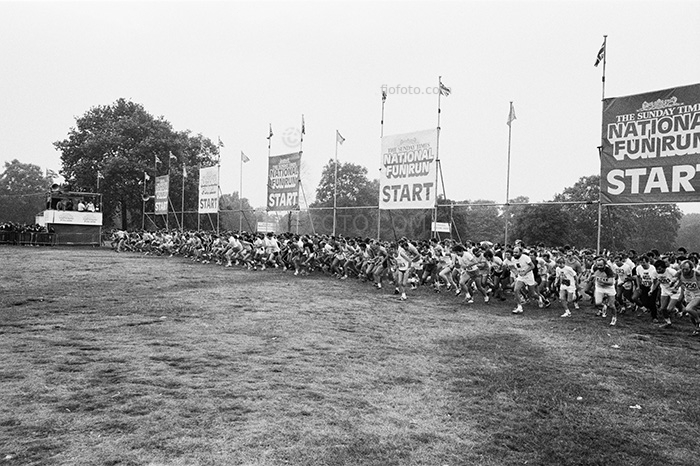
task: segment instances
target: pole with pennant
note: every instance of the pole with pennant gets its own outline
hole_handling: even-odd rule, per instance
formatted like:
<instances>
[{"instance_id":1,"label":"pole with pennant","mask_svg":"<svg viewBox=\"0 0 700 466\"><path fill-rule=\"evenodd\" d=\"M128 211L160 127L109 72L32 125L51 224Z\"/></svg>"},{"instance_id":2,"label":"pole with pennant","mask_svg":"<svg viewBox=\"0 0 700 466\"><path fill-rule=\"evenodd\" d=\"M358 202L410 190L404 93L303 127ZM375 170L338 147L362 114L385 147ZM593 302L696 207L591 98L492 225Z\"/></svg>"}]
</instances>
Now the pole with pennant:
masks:
<instances>
[{"instance_id":1,"label":"pole with pennant","mask_svg":"<svg viewBox=\"0 0 700 466\"><path fill-rule=\"evenodd\" d=\"M145 202L146 196L146 184L149 179L149 176L145 170L144 172L144 181L143 185L142 204L142 230L145 229L145 210L146 200ZM122 227L125 228L125 226Z\"/></svg>"},{"instance_id":2,"label":"pole with pennant","mask_svg":"<svg viewBox=\"0 0 700 466\"><path fill-rule=\"evenodd\" d=\"M242 194L243 172L243 164L250 160L241 149L240 164L240 172L239 195L239 234L242 230L242 220L243 216L242 201Z\"/></svg>"},{"instance_id":3,"label":"pole with pennant","mask_svg":"<svg viewBox=\"0 0 700 466\"><path fill-rule=\"evenodd\" d=\"M604 35L604 41L597 55L594 65L596 67L602 62L602 87L601 102L603 107L601 111L604 111L605 87L605 79L606 61L607 55L606 51L607 39L607 35ZM597 237L597 254L600 254L601 247L602 225L602 176L599 182L598 220ZM599 158L602 157L602 133L601 135L601 146L599 149Z\"/></svg>"},{"instance_id":4,"label":"pole with pennant","mask_svg":"<svg viewBox=\"0 0 700 466\"><path fill-rule=\"evenodd\" d=\"M439 147L441 128L440 124L441 116L441 96L449 96L451 93L451 89L443 84L441 80L441 76L439 76L439 83L437 119L437 131L436 150L435 167L436 173L435 177L434 194L435 198L434 207L432 218L431 231L433 230L433 225L437 224L438 204L438 178L440 170ZM439 238L439 233L435 232L435 236Z\"/></svg>"},{"instance_id":5,"label":"pole with pennant","mask_svg":"<svg viewBox=\"0 0 700 466\"><path fill-rule=\"evenodd\" d=\"M220 201L221 196L220 181L220 166L221 150L224 146L223 142L221 141L220 137L217 137L218 141L218 146L219 150L217 156L217 195ZM218 236L220 233L220 211L219 213L220 205L217 209L217 223L216 227ZM217 202L217 206L220 204Z\"/></svg>"},{"instance_id":6,"label":"pole with pennant","mask_svg":"<svg viewBox=\"0 0 700 466\"><path fill-rule=\"evenodd\" d=\"M186 165L185 167L185 162L183 159L182 172L182 180L181 203L181 224L180 226L182 231L184 232L184 226L185 198L185 184L187 176Z\"/></svg>"},{"instance_id":7,"label":"pole with pennant","mask_svg":"<svg viewBox=\"0 0 700 466\"><path fill-rule=\"evenodd\" d=\"M143 206L142 221L142 230L145 229L145 225L146 193L146 181L150 180L150 176L145 172L144 173L145 176L144 179ZM158 175L158 163L162 163L157 154L154 154L154 176L157 177Z\"/></svg>"},{"instance_id":8,"label":"pole with pennant","mask_svg":"<svg viewBox=\"0 0 700 466\"><path fill-rule=\"evenodd\" d=\"M382 103L381 118L380 127L381 125L380 134L380 142L383 137L384 127L384 118L385 104L387 96L387 92L386 88L382 88ZM380 240L381 236L381 210L380 206L381 202L381 191L378 195L378 204L377 227L377 240ZM381 166L380 171L381 173Z\"/></svg>"},{"instance_id":9,"label":"pole with pennant","mask_svg":"<svg viewBox=\"0 0 700 466\"><path fill-rule=\"evenodd\" d=\"M268 167L269 165L269 160L271 156L271 141L274 134L270 122L269 129L269 134L267 138L268 140ZM269 186L269 178L268 180L268 188Z\"/></svg>"},{"instance_id":10,"label":"pole with pennant","mask_svg":"<svg viewBox=\"0 0 700 466\"><path fill-rule=\"evenodd\" d=\"M336 236L337 214L337 185L338 163L338 145L341 144L342 145L345 140L341 135L337 129L336 132L335 156L334 169L334 184L333 207L333 227L332 236Z\"/></svg>"},{"instance_id":11,"label":"pole with pennant","mask_svg":"<svg viewBox=\"0 0 700 466\"><path fill-rule=\"evenodd\" d=\"M173 161L177 162L176 156L169 150L168 165L168 190L167 197L168 201L166 207L166 228L169 232L169 209L172 208L175 216L176 224L177 220L176 211L172 203L170 196L170 183L172 172L171 168Z\"/></svg>"},{"instance_id":12,"label":"pole with pennant","mask_svg":"<svg viewBox=\"0 0 700 466\"><path fill-rule=\"evenodd\" d=\"M302 113L301 126L301 130L300 141L299 152L300 158L303 154L303 143L305 132L305 125L304 116ZM299 230L300 205L298 201L297 205L296 224L296 233L298 236ZM301 185L301 179L298 180L299 185ZM301 174L299 174L299 178L301 178Z\"/></svg>"},{"instance_id":13,"label":"pole with pennant","mask_svg":"<svg viewBox=\"0 0 700 466\"><path fill-rule=\"evenodd\" d=\"M506 195L505 206L505 220L504 243L506 245L508 244L509 224L509 202L510 196L509 192L510 180L511 152L512 121L516 119L513 103L513 101L510 101L510 106L509 115L507 120L508 130L508 142L507 165Z\"/></svg>"},{"instance_id":14,"label":"pole with pennant","mask_svg":"<svg viewBox=\"0 0 700 466\"><path fill-rule=\"evenodd\" d=\"M268 159L271 155L271 141L274 134L270 123L269 128L269 134L267 138L268 142Z\"/></svg>"}]
</instances>

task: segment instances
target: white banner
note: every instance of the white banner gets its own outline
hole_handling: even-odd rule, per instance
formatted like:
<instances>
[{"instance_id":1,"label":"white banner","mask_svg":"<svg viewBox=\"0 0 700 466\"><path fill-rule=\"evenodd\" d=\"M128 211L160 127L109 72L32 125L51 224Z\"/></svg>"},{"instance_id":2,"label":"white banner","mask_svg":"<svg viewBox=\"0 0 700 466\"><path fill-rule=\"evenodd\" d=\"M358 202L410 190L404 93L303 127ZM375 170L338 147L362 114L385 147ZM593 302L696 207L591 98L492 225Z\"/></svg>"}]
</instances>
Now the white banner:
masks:
<instances>
[{"instance_id":1,"label":"white banner","mask_svg":"<svg viewBox=\"0 0 700 466\"><path fill-rule=\"evenodd\" d=\"M299 203L299 192L300 166L301 152L272 156L269 157L268 180L268 193L267 210L272 211L285 211L298 209Z\"/></svg>"},{"instance_id":2,"label":"white banner","mask_svg":"<svg viewBox=\"0 0 700 466\"><path fill-rule=\"evenodd\" d=\"M85 225L102 225L102 212L84 212L72 211L50 210L44 210L44 223L47 224L51 223L60 224Z\"/></svg>"},{"instance_id":3,"label":"white banner","mask_svg":"<svg viewBox=\"0 0 700 466\"><path fill-rule=\"evenodd\" d=\"M156 177L155 190L155 208L154 210L155 214L167 215L168 211L169 182L169 175L165 175Z\"/></svg>"},{"instance_id":4,"label":"white banner","mask_svg":"<svg viewBox=\"0 0 700 466\"><path fill-rule=\"evenodd\" d=\"M219 185L219 174L217 165L212 167L202 168L199 171L199 198L198 211L200 214L205 213L217 213L219 209L219 195L218 191Z\"/></svg>"},{"instance_id":5,"label":"white banner","mask_svg":"<svg viewBox=\"0 0 700 466\"><path fill-rule=\"evenodd\" d=\"M257 231L260 232L275 232L276 228L276 224L271 222L257 222Z\"/></svg>"},{"instance_id":6,"label":"white banner","mask_svg":"<svg viewBox=\"0 0 700 466\"><path fill-rule=\"evenodd\" d=\"M449 223L443 222L432 222L432 226L431 230L434 232L440 232L449 233L451 232L450 225Z\"/></svg>"},{"instance_id":7,"label":"white banner","mask_svg":"<svg viewBox=\"0 0 700 466\"><path fill-rule=\"evenodd\" d=\"M417 132L397 135L386 136L382 138L382 153L380 183L380 209L422 209L433 208L435 204L436 159L437 129L431 129Z\"/></svg>"}]
</instances>

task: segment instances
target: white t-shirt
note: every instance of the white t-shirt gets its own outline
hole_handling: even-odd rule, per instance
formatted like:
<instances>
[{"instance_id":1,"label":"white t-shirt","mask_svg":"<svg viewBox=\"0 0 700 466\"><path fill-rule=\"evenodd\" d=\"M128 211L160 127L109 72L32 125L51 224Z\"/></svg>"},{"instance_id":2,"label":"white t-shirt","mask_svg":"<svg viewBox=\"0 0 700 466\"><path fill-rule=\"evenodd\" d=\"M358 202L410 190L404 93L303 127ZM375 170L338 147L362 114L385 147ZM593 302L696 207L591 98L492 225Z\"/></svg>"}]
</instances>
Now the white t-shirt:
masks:
<instances>
[{"instance_id":1,"label":"white t-shirt","mask_svg":"<svg viewBox=\"0 0 700 466\"><path fill-rule=\"evenodd\" d=\"M573 293L576 289L576 273L574 269L569 266L565 265L562 267L557 266L555 270L556 276L560 283L560 290L565 290Z\"/></svg>"},{"instance_id":2,"label":"white t-shirt","mask_svg":"<svg viewBox=\"0 0 700 466\"><path fill-rule=\"evenodd\" d=\"M516 281L522 281L529 285L534 285L535 283L534 274L532 270L532 261L528 255L522 254L517 260L514 256L510 259L504 262L516 276ZM528 268L530 269L527 273L523 274L523 271Z\"/></svg>"},{"instance_id":3,"label":"white t-shirt","mask_svg":"<svg viewBox=\"0 0 700 466\"><path fill-rule=\"evenodd\" d=\"M678 280L678 276L679 272L669 267L667 267L663 274L658 275L658 279L660 284L661 292L661 296L673 296L679 299L680 295L680 291L673 293L671 290L673 286Z\"/></svg>"},{"instance_id":4,"label":"white t-shirt","mask_svg":"<svg viewBox=\"0 0 700 466\"><path fill-rule=\"evenodd\" d=\"M633 268L625 261L620 267L616 263L612 263L610 266L617 276L617 285L622 285L629 289L628 287L631 287L631 283L626 280L633 275ZM628 285L624 285L627 281Z\"/></svg>"},{"instance_id":5,"label":"white t-shirt","mask_svg":"<svg viewBox=\"0 0 700 466\"><path fill-rule=\"evenodd\" d=\"M646 269L643 268L642 265L638 265L635 270L637 275L640 279L643 286L647 287L651 287L653 285L653 281L659 277L654 267L650 266Z\"/></svg>"}]
</instances>

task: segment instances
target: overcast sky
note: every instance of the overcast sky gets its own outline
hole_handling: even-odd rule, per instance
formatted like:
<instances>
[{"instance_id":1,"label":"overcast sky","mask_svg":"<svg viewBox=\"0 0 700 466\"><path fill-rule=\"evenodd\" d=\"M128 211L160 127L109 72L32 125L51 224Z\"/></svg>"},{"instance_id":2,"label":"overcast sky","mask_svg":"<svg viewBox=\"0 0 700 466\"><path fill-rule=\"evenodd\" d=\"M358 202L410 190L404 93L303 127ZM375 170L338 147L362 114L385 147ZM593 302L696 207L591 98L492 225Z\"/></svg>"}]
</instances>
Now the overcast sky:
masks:
<instances>
[{"instance_id":1,"label":"overcast sky","mask_svg":"<svg viewBox=\"0 0 700 466\"><path fill-rule=\"evenodd\" d=\"M337 153L340 161L366 166L370 178L378 178L380 161L381 86L388 86L384 131L385 136L437 127L437 96L424 91L442 80L453 92L442 100L440 152L447 195L450 199L505 201L509 102L513 100L517 118L512 125L511 197L526 196L533 202L551 199L582 177L599 173L598 152L601 123L601 68L593 65L605 33L608 37L605 97L629 95L700 82L700 1L621 1L319 2L147 1L91 2L0 2L0 164L15 159L58 171L62 164L52 142L65 138L76 119L93 106L110 104L122 97L141 104L152 114L169 120L175 128L222 140L221 185L224 194L239 190L241 149L251 160L243 167L243 194L255 207L265 205L268 124L273 126L272 155L296 151L302 113L306 126L301 179L310 204L324 166L334 155L337 129L346 140ZM700 212L700 205L684 204L683 211Z\"/></svg>"}]
</instances>

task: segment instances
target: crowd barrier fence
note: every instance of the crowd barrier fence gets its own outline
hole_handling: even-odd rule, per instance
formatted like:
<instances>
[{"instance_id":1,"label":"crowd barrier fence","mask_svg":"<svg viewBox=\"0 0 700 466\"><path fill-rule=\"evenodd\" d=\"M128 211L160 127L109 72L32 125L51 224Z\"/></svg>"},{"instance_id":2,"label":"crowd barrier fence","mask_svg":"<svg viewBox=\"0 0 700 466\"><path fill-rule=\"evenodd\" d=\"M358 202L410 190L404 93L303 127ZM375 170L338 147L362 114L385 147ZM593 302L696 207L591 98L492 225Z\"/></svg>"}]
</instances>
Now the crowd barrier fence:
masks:
<instances>
[{"instance_id":1,"label":"crowd barrier fence","mask_svg":"<svg viewBox=\"0 0 700 466\"><path fill-rule=\"evenodd\" d=\"M22 245L41 246L55 246L57 238L55 233L41 232L28 232L6 231L0 231L0 244Z\"/></svg>"}]
</instances>

